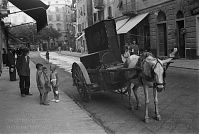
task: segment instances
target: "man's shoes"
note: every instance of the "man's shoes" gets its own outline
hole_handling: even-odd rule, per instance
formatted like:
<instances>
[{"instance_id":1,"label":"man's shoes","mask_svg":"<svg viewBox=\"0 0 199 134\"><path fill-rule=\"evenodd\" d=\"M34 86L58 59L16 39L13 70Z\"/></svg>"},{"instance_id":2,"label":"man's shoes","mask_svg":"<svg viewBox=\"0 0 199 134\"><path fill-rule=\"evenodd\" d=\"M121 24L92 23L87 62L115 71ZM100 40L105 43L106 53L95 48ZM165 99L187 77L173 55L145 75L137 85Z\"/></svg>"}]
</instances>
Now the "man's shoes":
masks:
<instances>
[{"instance_id":1,"label":"man's shoes","mask_svg":"<svg viewBox=\"0 0 199 134\"><path fill-rule=\"evenodd\" d=\"M43 105L46 105L47 106L51 104L47 103L43 103Z\"/></svg>"},{"instance_id":2,"label":"man's shoes","mask_svg":"<svg viewBox=\"0 0 199 134\"><path fill-rule=\"evenodd\" d=\"M61 100L55 100L56 104L57 103Z\"/></svg>"},{"instance_id":3,"label":"man's shoes","mask_svg":"<svg viewBox=\"0 0 199 134\"><path fill-rule=\"evenodd\" d=\"M53 99L50 101L54 102L57 100Z\"/></svg>"},{"instance_id":4,"label":"man's shoes","mask_svg":"<svg viewBox=\"0 0 199 134\"><path fill-rule=\"evenodd\" d=\"M26 95L25 94L21 94L21 97L25 97Z\"/></svg>"},{"instance_id":5,"label":"man's shoes","mask_svg":"<svg viewBox=\"0 0 199 134\"><path fill-rule=\"evenodd\" d=\"M34 94L31 93L29 93L27 94L24 95L32 96Z\"/></svg>"}]
</instances>

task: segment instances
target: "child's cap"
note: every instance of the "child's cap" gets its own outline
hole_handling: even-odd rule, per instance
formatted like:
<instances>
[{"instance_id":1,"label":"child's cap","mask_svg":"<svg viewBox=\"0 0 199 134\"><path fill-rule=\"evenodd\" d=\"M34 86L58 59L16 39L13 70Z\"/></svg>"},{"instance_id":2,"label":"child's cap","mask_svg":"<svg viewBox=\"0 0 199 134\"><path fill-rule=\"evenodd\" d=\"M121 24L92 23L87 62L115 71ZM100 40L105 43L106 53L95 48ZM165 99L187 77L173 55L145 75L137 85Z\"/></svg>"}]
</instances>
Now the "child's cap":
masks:
<instances>
[{"instance_id":1,"label":"child's cap","mask_svg":"<svg viewBox=\"0 0 199 134\"><path fill-rule=\"evenodd\" d=\"M38 69L43 66L41 63L37 63L36 65L36 69Z\"/></svg>"},{"instance_id":2,"label":"child's cap","mask_svg":"<svg viewBox=\"0 0 199 134\"><path fill-rule=\"evenodd\" d=\"M51 65L50 68L51 70L55 70L56 68L56 66L55 65Z\"/></svg>"},{"instance_id":3,"label":"child's cap","mask_svg":"<svg viewBox=\"0 0 199 134\"><path fill-rule=\"evenodd\" d=\"M47 67L43 66L42 69L43 70L47 69Z\"/></svg>"}]
</instances>

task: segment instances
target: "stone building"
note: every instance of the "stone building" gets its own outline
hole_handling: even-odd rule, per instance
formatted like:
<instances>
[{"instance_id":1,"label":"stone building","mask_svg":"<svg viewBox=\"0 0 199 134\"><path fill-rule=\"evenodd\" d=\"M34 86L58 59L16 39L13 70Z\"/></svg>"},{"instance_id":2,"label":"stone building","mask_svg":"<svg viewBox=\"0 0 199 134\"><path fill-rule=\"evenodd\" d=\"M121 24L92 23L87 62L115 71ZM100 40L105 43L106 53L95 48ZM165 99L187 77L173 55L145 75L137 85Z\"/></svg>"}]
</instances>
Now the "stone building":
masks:
<instances>
[{"instance_id":1,"label":"stone building","mask_svg":"<svg viewBox=\"0 0 199 134\"><path fill-rule=\"evenodd\" d=\"M86 40L84 34L84 29L88 27L89 26L93 25L93 5L92 0L77 0L76 3L76 21L77 25L76 34L76 49L77 51L86 52L87 50L86 44Z\"/></svg>"},{"instance_id":2,"label":"stone building","mask_svg":"<svg viewBox=\"0 0 199 134\"><path fill-rule=\"evenodd\" d=\"M69 45L67 39L65 38L69 35L67 34L74 32L74 28L72 22L72 16L73 12L70 6L71 2L68 0L42 0L45 4L50 5L50 6L47 11L48 26L53 28L60 32L61 33L61 37L57 40L54 42L51 38L50 43L51 48L53 45L58 46L56 45L61 45L65 48L67 47L63 45Z\"/></svg>"},{"instance_id":3,"label":"stone building","mask_svg":"<svg viewBox=\"0 0 199 134\"><path fill-rule=\"evenodd\" d=\"M7 29L4 22L4 18L8 16L7 2L9 1L6 0L0 0L0 20L1 18L0 23L0 75L2 70L3 64L3 59L2 55L3 53L3 49L5 49L7 51L8 44L7 43L8 36Z\"/></svg>"},{"instance_id":4,"label":"stone building","mask_svg":"<svg viewBox=\"0 0 199 134\"><path fill-rule=\"evenodd\" d=\"M199 54L199 1L197 0L137 0L136 3L137 16L144 14L148 15L139 23L129 32L131 37L136 39L139 45L140 49L144 50L149 48L155 55L160 56L167 56L174 47L178 47L178 56L181 58L193 58L198 56Z\"/></svg>"}]
</instances>

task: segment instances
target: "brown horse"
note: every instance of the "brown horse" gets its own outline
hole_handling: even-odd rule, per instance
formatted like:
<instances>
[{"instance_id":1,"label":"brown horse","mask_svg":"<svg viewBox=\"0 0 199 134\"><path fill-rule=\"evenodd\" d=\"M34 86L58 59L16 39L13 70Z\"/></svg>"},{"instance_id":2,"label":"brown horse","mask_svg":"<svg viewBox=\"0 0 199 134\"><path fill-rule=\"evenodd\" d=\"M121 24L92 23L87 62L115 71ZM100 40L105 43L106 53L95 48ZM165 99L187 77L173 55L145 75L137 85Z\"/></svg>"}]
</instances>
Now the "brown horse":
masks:
<instances>
[{"instance_id":1,"label":"brown horse","mask_svg":"<svg viewBox=\"0 0 199 134\"><path fill-rule=\"evenodd\" d=\"M170 58L169 58L165 60L161 60L157 58L155 58L152 54L148 52L144 52L141 56L133 55L130 56L125 63L125 66L129 68L134 68L138 71L129 72L126 72L126 76L129 81L130 81L128 87L129 88L131 88L131 83L133 83L133 91L135 96L136 102L136 107L137 111L140 105L137 93L138 87L142 86L144 90L145 98L145 120L144 120L147 124L149 121L148 109L149 101L149 97L148 90L151 86L153 88L154 102L155 106L155 110L156 120L161 120L161 117L159 113L158 106L158 101L157 92L161 92L165 87L165 83L166 71L170 62L173 58L177 50L176 50L170 54ZM130 102L130 97L129 100Z\"/></svg>"}]
</instances>

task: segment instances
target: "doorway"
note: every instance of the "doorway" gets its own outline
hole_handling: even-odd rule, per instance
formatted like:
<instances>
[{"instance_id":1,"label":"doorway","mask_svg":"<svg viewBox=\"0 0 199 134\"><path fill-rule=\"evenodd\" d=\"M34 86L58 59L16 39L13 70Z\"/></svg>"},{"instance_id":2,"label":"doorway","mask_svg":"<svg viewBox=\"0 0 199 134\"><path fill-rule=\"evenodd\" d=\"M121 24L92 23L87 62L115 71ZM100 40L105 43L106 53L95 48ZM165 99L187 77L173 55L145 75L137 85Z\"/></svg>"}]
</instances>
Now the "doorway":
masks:
<instances>
[{"instance_id":1,"label":"doorway","mask_svg":"<svg viewBox=\"0 0 199 134\"><path fill-rule=\"evenodd\" d=\"M166 27L166 23L164 23L156 25L158 26L158 36L159 50L159 56L167 56L167 36Z\"/></svg>"},{"instance_id":2,"label":"doorway","mask_svg":"<svg viewBox=\"0 0 199 134\"><path fill-rule=\"evenodd\" d=\"M183 31L184 29L184 20L181 20L176 22L177 24L177 37L178 45L179 57L181 58L185 58L185 35Z\"/></svg>"}]
</instances>

